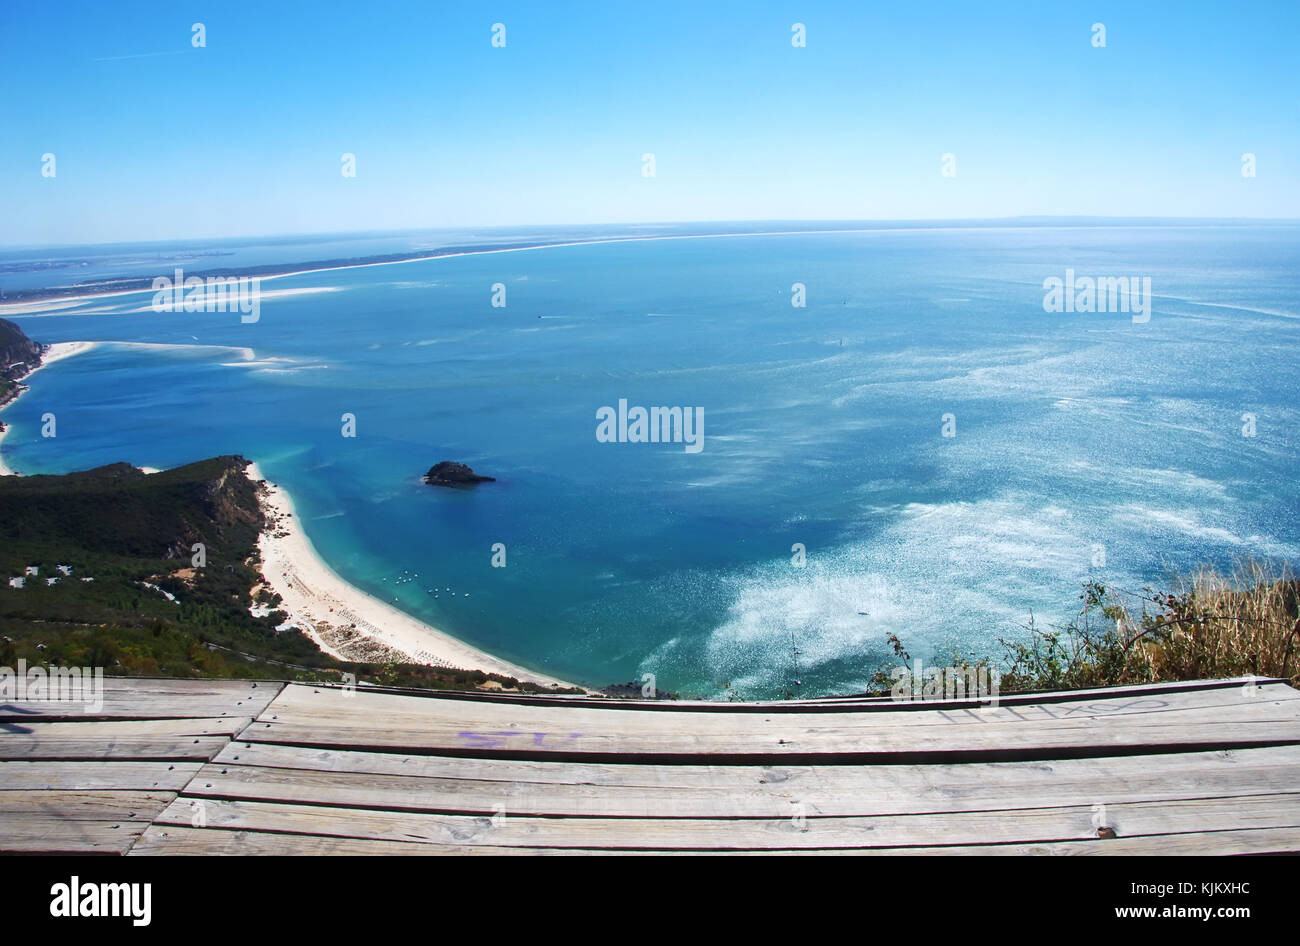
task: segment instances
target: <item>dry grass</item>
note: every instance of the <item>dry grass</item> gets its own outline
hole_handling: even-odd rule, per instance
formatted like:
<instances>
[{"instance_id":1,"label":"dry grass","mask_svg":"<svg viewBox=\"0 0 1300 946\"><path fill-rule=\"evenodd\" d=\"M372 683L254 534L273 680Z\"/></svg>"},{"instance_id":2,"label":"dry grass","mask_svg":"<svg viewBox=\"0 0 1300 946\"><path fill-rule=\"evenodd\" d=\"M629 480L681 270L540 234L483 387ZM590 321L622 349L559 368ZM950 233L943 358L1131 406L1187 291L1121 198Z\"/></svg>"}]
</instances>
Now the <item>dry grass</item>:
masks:
<instances>
[{"instance_id":1,"label":"dry grass","mask_svg":"<svg viewBox=\"0 0 1300 946\"><path fill-rule=\"evenodd\" d=\"M1229 576L1205 567L1188 578L1173 581L1173 591L1159 592L1148 588L1136 593L1095 581L1084 584L1082 611L1067 627L1042 632L1030 621L1030 642L1002 640L1008 652L1001 680L1003 691L1080 688L1253 676L1287 679L1300 687L1300 584L1288 568L1249 560L1239 563Z\"/></svg>"},{"instance_id":2,"label":"dry grass","mask_svg":"<svg viewBox=\"0 0 1300 946\"><path fill-rule=\"evenodd\" d=\"M1117 625L1137 642L1137 656L1147 664L1152 680L1186 680L1230 677L1250 674L1300 681L1300 584L1288 569L1254 561L1244 561L1228 577L1211 568L1202 569L1189 578L1177 582L1172 592L1147 597L1157 609L1134 622L1125 608Z\"/></svg>"}]
</instances>

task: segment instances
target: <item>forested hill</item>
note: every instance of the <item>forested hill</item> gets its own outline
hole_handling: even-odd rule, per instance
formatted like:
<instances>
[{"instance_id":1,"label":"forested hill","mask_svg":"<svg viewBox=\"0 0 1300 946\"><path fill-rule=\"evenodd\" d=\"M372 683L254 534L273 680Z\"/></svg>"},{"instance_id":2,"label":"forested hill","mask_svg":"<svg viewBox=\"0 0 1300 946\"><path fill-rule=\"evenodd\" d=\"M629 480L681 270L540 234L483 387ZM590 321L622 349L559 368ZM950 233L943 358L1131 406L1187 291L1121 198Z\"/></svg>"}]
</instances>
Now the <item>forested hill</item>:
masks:
<instances>
[{"instance_id":1,"label":"forested hill","mask_svg":"<svg viewBox=\"0 0 1300 946\"><path fill-rule=\"evenodd\" d=\"M83 554L119 559L154 560L190 559L196 542L204 544L210 566L242 565L253 552L264 521L254 484L242 474L249 461L235 455L206 460L148 475L126 462L59 476L40 475L0 478L0 569L41 563L28 561L32 555L56 556L74 548Z\"/></svg>"},{"instance_id":2,"label":"forested hill","mask_svg":"<svg viewBox=\"0 0 1300 946\"><path fill-rule=\"evenodd\" d=\"M54 663L104 666L107 672L229 675L221 648L312 666L331 662L300 632L275 632L283 613L255 619L249 610L258 572L256 543L263 521L255 485L243 473L247 460L227 455L148 475L124 462L73 474L0 477L0 626L9 637L44 647L35 657Z\"/></svg>"}]
</instances>

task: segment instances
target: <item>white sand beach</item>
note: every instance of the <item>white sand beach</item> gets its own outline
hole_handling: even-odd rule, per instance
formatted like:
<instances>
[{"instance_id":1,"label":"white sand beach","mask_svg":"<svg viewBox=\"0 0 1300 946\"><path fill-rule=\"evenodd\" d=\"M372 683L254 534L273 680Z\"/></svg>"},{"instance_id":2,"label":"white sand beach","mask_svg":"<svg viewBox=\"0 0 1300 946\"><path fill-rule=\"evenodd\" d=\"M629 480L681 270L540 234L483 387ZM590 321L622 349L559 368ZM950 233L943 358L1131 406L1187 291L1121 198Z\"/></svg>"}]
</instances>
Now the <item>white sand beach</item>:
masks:
<instances>
[{"instance_id":1,"label":"white sand beach","mask_svg":"<svg viewBox=\"0 0 1300 946\"><path fill-rule=\"evenodd\" d=\"M249 478L266 484L262 505L273 524L259 539L265 580L283 600L281 608L291 615L291 620L330 655L358 661L362 658L345 638L364 638L372 650L392 651L398 659L427 665L480 670L545 685L572 686L564 681L503 661L462 642L349 584L332 570L319 555L304 531L287 491L267 481L255 463L248 467Z\"/></svg>"},{"instance_id":2,"label":"white sand beach","mask_svg":"<svg viewBox=\"0 0 1300 946\"><path fill-rule=\"evenodd\" d=\"M55 343L49 346L43 355L41 364L23 379L24 384L38 371L55 362L92 349L97 346L99 342L87 341L73 341L75 342ZM0 452L0 475L18 475L16 471L8 466ZM11 429L6 424L6 429L0 432L0 446ZM24 391L5 405L15 403Z\"/></svg>"},{"instance_id":3,"label":"white sand beach","mask_svg":"<svg viewBox=\"0 0 1300 946\"><path fill-rule=\"evenodd\" d=\"M51 344L43 356L41 365L31 373L58 361L91 350L101 343L93 341L75 341Z\"/></svg>"}]
</instances>

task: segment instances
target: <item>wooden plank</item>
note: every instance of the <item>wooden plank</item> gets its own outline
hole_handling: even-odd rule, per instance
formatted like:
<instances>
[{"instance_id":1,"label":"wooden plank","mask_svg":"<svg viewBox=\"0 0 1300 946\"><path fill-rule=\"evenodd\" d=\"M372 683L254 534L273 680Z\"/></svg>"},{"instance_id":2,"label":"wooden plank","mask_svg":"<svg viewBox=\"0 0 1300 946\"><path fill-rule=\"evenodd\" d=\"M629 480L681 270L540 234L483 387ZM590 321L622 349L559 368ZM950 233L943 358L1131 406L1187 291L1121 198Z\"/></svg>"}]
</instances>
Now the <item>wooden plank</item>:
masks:
<instances>
[{"instance_id":1,"label":"wooden plank","mask_svg":"<svg viewBox=\"0 0 1300 946\"><path fill-rule=\"evenodd\" d=\"M1044 763L973 763L952 765L818 766L784 770L746 766L601 766L578 763L512 762L348 753L349 762L385 773L324 767L318 751L275 747L284 762L297 756L307 767L249 765L230 760L250 751L231 746L198 773L185 792L197 797L449 813L479 813L500 806L517 815L628 817L717 817L786 818L797 803L808 816L847 816L1028 808L1050 799L1053 805L1099 805L1163 799L1286 793L1294 789L1300 766L1300 747L1216 753L1067 760ZM515 779L465 777L467 764L485 776L501 765L515 767ZM697 776L693 785L674 784L682 771ZM528 769L553 769L530 781Z\"/></svg>"},{"instance_id":2,"label":"wooden plank","mask_svg":"<svg viewBox=\"0 0 1300 946\"><path fill-rule=\"evenodd\" d=\"M127 853L134 856L196 855L238 856L284 855L421 856L442 855L569 855L606 854L656 855L715 854L711 851L693 850L661 851L631 849L623 851L447 845L246 831L154 826L148 827ZM1262 830L1235 830L1037 844L981 845L930 847L892 847L845 849L778 849L731 852L744 855L779 854L830 855L1029 856L1127 856L1135 855L1212 856L1300 853L1300 828Z\"/></svg>"},{"instance_id":3,"label":"wooden plank","mask_svg":"<svg viewBox=\"0 0 1300 946\"><path fill-rule=\"evenodd\" d=\"M281 726L300 729L324 726L367 731L382 712L384 727L396 736L412 733L441 740L431 745L460 745L464 748L501 748L505 743L545 750L570 744L575 751L597 751L572 744L613 734L630 738L675 729L722 741L783 740L794 743L800 736L838 734L839 738L869 738L886 731L963 728L968 742L985 743L1000 737L1002 728L1012 727L1023 732L1107 719L1109 731L1117 725L1188 724L1198 722L1300 722L1300 692L1274 683L1251 697L1236 689L1213 689L1134 699L1118 697L1085 702L996 707L977 710L898 709L888 712L848 712L831 714L675 713L585 708L569 706L532 707L324 690L302 685L288 685L246 735Z\"/></svg>"},{"instance_id":4,"label":"wooden plank","mask_svg":"<svg viewBox=\"0 0 1300 946\"><path fill-rule=\"evenodd\" d=\"M66 791L2 791L0 795L0 853L124 853L156 816L176 798L172 792L101 791L89 792Z\"/></svg>"},{"instance_id":5,"label":"wooden plank","mask_svg":"<svg viewBox=\"0 0 1300 946\"><path fill-rule=\"evenodd\" d=\"M490 847L467 845L434 845L400 841L383 841L349 838L248 831L237 831L153 825L147 828L127 853L132 856L202 855L219 856L304 855L327 856L372 856L563 855L608 853L603 851L575 851L559 849Z\"/></svg>"},{"instance_id":6,"label":"wooden plank","mask_svg":"<svg viewBox=\"0 0 1300 946\"><path fill-rule=\"evenodd\" d=\"M213 763L372 774L471 780L663 788L682 787L715 787L728 792L763 783L799 785L804 792L819 789L832 792L874 791L884 784L897 784L902 775L888 776L889 771L941 774L946 791L965 791L996 778L998 772L1015 771L1016 780L1042 778L1059 786L1065 782L1087 777L1128 778L1158 766L1170 790L1190 790L1215 770L1225 767L1300 769L1300 747L1287 746L1223 751L1022 763L969 763L918 767L846 765L674 765L469 758L300 747L267 743L232 742L217 755ZM909 791L925 789L931 782L908 786Z\"/></svg>"},{"instance_id":7,"label":"wooden plank","mask_svg":"<svg viewBox=\"0 0 1300 946\"><path fill-rule=\"evenodd\" d=\"M151 817L148 813L157 804L168 805L175 797L175 793L150 791L37 791L0 791L0 816L6 819L28 815L56 812L66 820L147 820Z\"/></svg>"},{"instance_id":8,"label":"wooden plank","mask_svg":"<svg viewBox=\"0 0 1300 946\"><path fill-rule=\"evenodd\" d=\"M127 790L180 792L201 769L201 763L156 761L143 762L99 761L2 761L0 765L0 790L8 791L59 790Z\"/></svg>"},{"instance_id":9,"label":"wooden plank","mask_svg":"<svg viewBox=\"0 0 1300 946\"><path fill-rule=\"evenodd\" d=\"M229 741L230 735L246 727L248 718L227 718L109 721L0 723L0 760L53 760L110 759L124 762L154 759L210 761Z\"/></svg>"},{"instance_id":10,"label":"wooden plank","mask_svg":"<svg viewBox=\"0 0 1300 946\"><path fill-rule=\"evenodd\" d=\"M122 736L161 735L176 736L232 736L248 726L251 721L248 717L181 718L108 721L96 720L74 721L32 721L0 723L0 741L9 738L17 740L30 737L55 738L65 737L110 739Z\"/></svg>"},{"instance_id":11,"label":"wooden plank","mask_svg":"<svg viewBox=\"0 0 1300 946\"><path fill-rule=\"evenodd\" d=\"M992 733L1007 727L1025 729L1105 719L1109 722L1147 724L1176 720L1294 720L1300 713L1300 698L1288 691L1284 699L1248 698L1217 691L1191 695L1180 694L1167 700L1101 701L1077 705L1061 704L954 711L927 710L884 714L851 712L832 714L673 714L577 708L531 709L500 705L473 705L420 702L388 705L380 701L346 702L347 698L331 695L325 700L276 702L255 721L260 725L309 721L345 725L374 719L380 712L396 731L423 730L433 725L452 731L464 729L491 732L514 730L559 733L613 730L630 733L661 732L671 727L703 735L830 730L856 731L866 735L884 730L964 727L974 732ZM1199 705L1188 705L1194 697Z\"/></svg>"},{"instance_id":12,"label":"wooden plank","mask_svg":"<svg viewBox=\"0 0 1300 946\"><path fill-rule=\"evenodd\" d=\"M185 717L257 717L284 687L280 681L174 680L138 680L130 678L103 678L102 706L88 706L81 700L31 700L0 702L0 721L8 722L33 720L134 719Z\"/></svg>"},{"instance_id":13,"label":"wooden plank","mask_svg":"<svg viewBox=\"0 0 1300 946\"><path fill-rule=\"evenodd\" d=\"M982 856L1232 856L1300 853L1300 828L1271 828L1194 832L1109 839L1097 839L1048 843L904 847L848 850L824 849L771 852L784 854L835 855ZM759 855L769 852L747 851L740 854Z\"/></svg>"},{"instance_id":14,"label":"wooden plank","mask_svg":"<svg viewBox=\"0 0 1300 946\"><path fill-rule=\"evenodd\" d=\"M0 843L0 854L55 855L125 855L147 826L143 824L129 824L89 823L65 824L51 822L42 826L21 825L10 831Z\"/></svg>"},{"instance_id":15,"label":"wooden plank","mask_svg":"<svg viewBox=\"0 0 1300 946\"><path fill-rule=\"evenodd\" d=\"M641 709L670 712L832 712L855 708L888 710L896 707L892 697L855 695L772 701L752 701L741 703L695 700L650 700L617 698L584 694L540 694L479 691L432 691L393 687L365 686L363 692L370 694L418 696L445 700L547 706L564 705L619 709ZM1134 696L1211 689L1243 689L1246 685L1286 684L1287 680L1265 677L1240 677L1215 680L1171 681L1066 691L1026 691L1002 693L1000 699L1003 705L1064 702L1118 695ZM926 705L938 708L961 708L972 700L929 700ZM348 688L337 684L315 683L309 686L342 691Z\"/></svg>"},{"instance_id":16,"label":"wooden plank","mask_svg":"<svg viewBox=\"0 0 1300 946\"><path fill-rule=\"evenodd\" d=\"M79 739L71 736L53 739L0 737L0 760L95 760L134 761L165 760L176 762L209 760L230 743L228 737L170 737L166 736L118 737L109 742L99 739Z\"/></svg>"},{"instance_id":17,"label":"wooden plank","mask_svg":"<svg viewBox=\"0 0 1300 946\"><path fill-rule=\"evenodd\" d=\"M208 828L285 832L381 840L410 840L433 844L599 849L624 848L703 849L837 848L1045 843L1096 838L1095 809L1084 806L869 817L743 820L739 819L542 818L514 816L487 811L480 816L434 814L204 799L202 808ZM1121 837L1170 834L1189 831L1300 827L1300 793L1114 804L1105 806L1105 822ZM158 825L192 826L192 799L181 796L156 819Z\"/></svg>"},{"instance_id":18,"label":"wooden plank","mask_svg":"<svg viewBox=\"0 0 1300 946\"><path fill-rule=\"evenodd\" d=\"M919 849L905 849L904 853L915 854L1002 856L1216 856L1286 854L1300 853L1300 828L1272 828L1263 830L1255 829L1196 832L1128 838L1020 845L991 845L962 849L941 848Z\"/></svg>"},{"instance_id":19,"label":"wooden plank","mask_svg":"<svg viewBox=\"0 0 1300 946\"><path fill-rule=\"evenodd\" d=\"M248 705L271 700L283 687L282 681L251 681L208 678L182 679L136 678L106 676L102 678L102 688L99 693L106 702L114 702L129 706L142 704L184 700L199 701L244 702ZM40 709L46 700L24 700L0 703L0 716L23 715L29 706ZM69 701L80 704L80 699Z\"/></svg>"},{"instance_id":20,"label":"wooden plank","mask_svg":"<svg viewBox=\"0 0 1300 946\"><path fill-rule=\"evenodd\" d=\"M1101 755L1113 755L1300 744L1300 714L1290 709L1284 719L1262 710L1256 718L1224 719L1213 711L1193 710L1186 713L1076 720L979 729L972 726L925 726L865 729L848 726L755 728L722 733L697 732L665 726L635 731L619 729L612 721L553 729L529 720L505 728L473 727L431 719L417 726L385 725L375 717L315 720L308 714L252 724L238 735L239 743L266 742L313 747L354 748L375 751L399 750L476 757L594 759L608 756L634 762L655 761L685 763L707 760L714 763L931 762L964 759L1006 760Z\"/></svg>"},{"instance_id":21,"label":"wooden plank","mask_svg":"<svg viewBox=\"0 0 1300 946\"><path fill-rule=\"evenodd\" d=\"M525 719L540 728L590 727L605 722L624 730L663 729L667 712L695 732L723 732L767 724L769 728L808 728L831 725L871 728L964 723L1023 725L1027 723L1137 715L1200 709L1237 709L1255 713L1263 705L1294 710L1300 707L1300 692L1283 684L1267 684L1250 695L1238 688L1213 688L1146 696L1117 695L1059 703L1009 704L977 710L935 708L924 702L886 701L867 711L824 713L681 712L621 708L614 704L594 708L557 703L523 706L430 696L407 696L323 688L289 683L257 721L289 720L297 713L310 712L313 719L351 719L380 712L397 727L421 724L431 719L502 728Z\"/></svg>"}]
</instances>

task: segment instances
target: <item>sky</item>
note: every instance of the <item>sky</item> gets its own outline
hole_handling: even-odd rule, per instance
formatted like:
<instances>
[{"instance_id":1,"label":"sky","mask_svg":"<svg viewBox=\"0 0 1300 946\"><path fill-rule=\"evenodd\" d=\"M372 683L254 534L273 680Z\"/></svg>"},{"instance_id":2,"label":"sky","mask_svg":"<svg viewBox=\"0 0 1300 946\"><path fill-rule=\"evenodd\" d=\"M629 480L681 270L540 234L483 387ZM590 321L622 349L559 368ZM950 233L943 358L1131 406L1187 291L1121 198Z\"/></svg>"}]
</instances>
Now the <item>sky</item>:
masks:
<instances>
[{"instance_id":1,"label":"sky","mask_svg":"<svg viewBox=\"0 0 1300 946\"><path fill-rule=\"evenodd\" d=\"M38 245L447 227L730 220L954 219L1027 215L1300 217L1300 2L1002 2L877 3L830 0L707 2L278 2L67 3L2 0L0 21L0 245ZM1241 174L1245 153L1255 154L1255 177ZM343 175L343 154L355 155L355 177ZM806 46L791 44L797 22L805 26ZM195 23L203 23L206 46L193 46ZM1094 46L1095 23L1105 26L1105 47ZM504 25L505 46L492 45L497 23ZM654 177L643 174L646 154L654 154Z\"/></svg>"}]
</instances>

